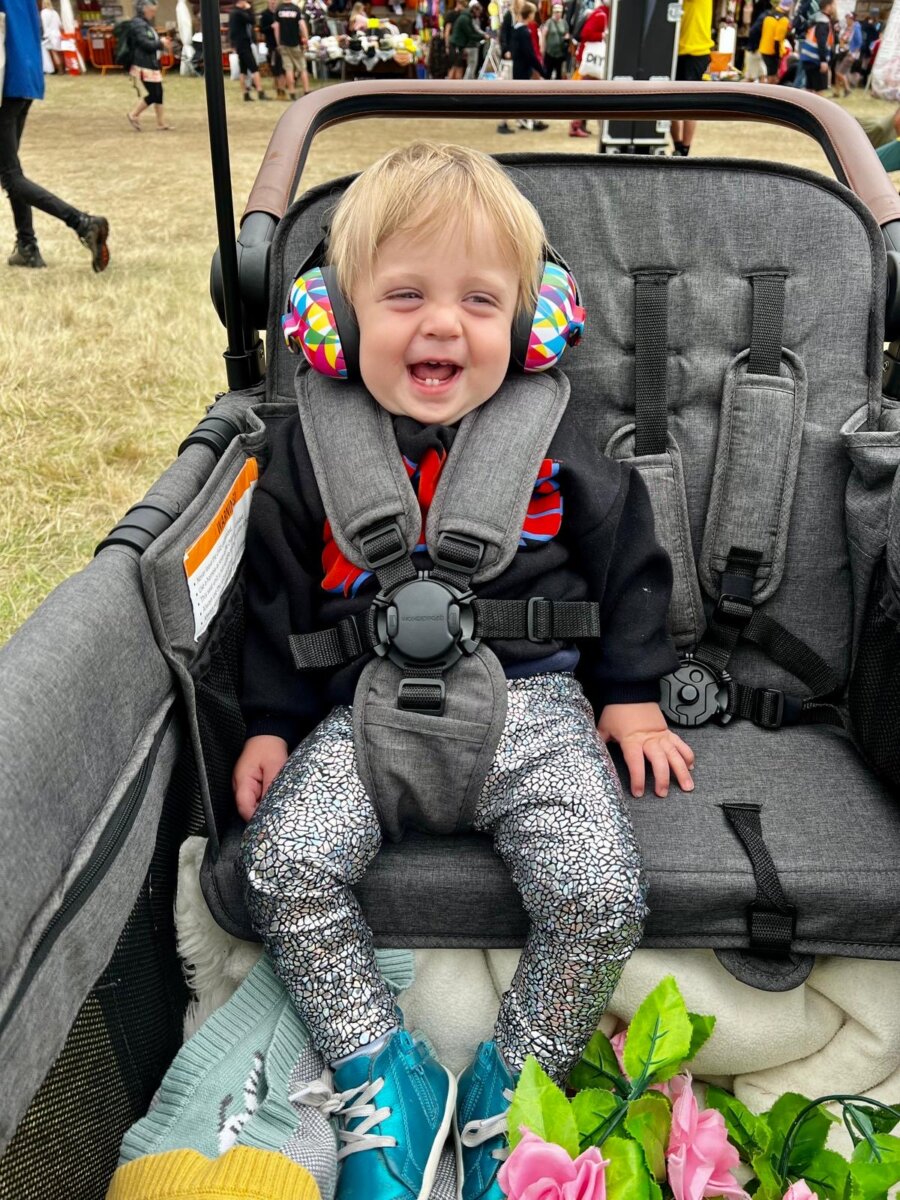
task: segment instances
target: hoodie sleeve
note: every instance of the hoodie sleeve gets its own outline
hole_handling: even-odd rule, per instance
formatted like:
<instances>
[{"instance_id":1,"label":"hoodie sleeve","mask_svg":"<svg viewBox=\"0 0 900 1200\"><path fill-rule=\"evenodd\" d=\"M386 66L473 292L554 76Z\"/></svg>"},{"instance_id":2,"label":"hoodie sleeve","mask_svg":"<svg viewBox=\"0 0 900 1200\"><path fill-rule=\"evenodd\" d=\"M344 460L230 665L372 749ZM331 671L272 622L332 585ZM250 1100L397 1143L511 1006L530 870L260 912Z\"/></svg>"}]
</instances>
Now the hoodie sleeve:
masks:
<instances>
[{"instance_id":1,"label":"hoodie sleeve","mask_svg":"<svg viewBox=\"0 0 900 1200\"><path fill-rule=\"evenodd\" d=\"M679 659L667 628L667 616L672 586L672 570L668 555L656 539L649 493L639 474L628 464L610 461L591 450L588 439L569 439L570 467L566 513L571 520L569 541L580 572L587 581L589 596L601 605L601 639L580 643L581 657L577 673L597 714L607 703L633 703L659 700L659 678L677 668Z\"/></svg>"}]
</instances>

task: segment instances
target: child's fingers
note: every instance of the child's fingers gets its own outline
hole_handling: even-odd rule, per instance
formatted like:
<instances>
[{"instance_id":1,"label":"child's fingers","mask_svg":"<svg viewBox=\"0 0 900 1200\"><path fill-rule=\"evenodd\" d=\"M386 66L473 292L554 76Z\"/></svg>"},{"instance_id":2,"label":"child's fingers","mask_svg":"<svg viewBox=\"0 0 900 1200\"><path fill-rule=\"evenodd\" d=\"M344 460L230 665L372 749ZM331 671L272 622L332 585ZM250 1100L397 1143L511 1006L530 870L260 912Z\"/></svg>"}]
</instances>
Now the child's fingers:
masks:
<instances>
[{"instance_id":1,"label":"child's fingers","mask_svg":"<svg viewBox=\"0 0 900 1200\"><path fill-rule=\"evenodd\" d=\"M651 740L644 743L643 752L652 768L655 782L655 794L661 798L667 795L670 779L670 773L669 760L665 746L660 741Z\"/></svg>"},{"instance_id":2,"label":"child's fingers","mask_svg":"<svg viewBox=\"0 0 900 1200\"><path fill-rule=\"evenodd\" d=\"M689 769L693 769L695 761L695 755L691 747L681 738L670 731L670 737L675 746Z\"/></svg>"},{"instance_id":3,"label":"child's fingers","mask_svg":"<svg viewBox=\"0 0 900 1200\"><path fill-rule=\"evenodd\" d=\"M694 784L690 769L692 763L693 755L690 762L686 759L683 750L684 742L679 746L670 746L668 750L668 758L672 773L681 789L688 792L693 790Z\"/></svg>"},{"instance_id":4,"label":"child's fingers","mask_svg":"<svg viewBox=\"0 0 900 1200\"><path fill-rule=\"evenodd\" d=\"M239 814L245 821L249 821L258 806L261 796L259 781L251 777L245 777L241 781L236 781L235 792L235 801Z\"/></svg>"},{"instance_id":5,"label":"child's fingers","mask_svg":"<svg viewBox=\"0 0 900 1200\"><path fill-rule=\"evenodd\" d=\"M645 784L645 765L643 749L638 745L626 745L621 746L623 757L629 772L632 796L639 797L643 795Z\"/></svg>"}]
</instances>

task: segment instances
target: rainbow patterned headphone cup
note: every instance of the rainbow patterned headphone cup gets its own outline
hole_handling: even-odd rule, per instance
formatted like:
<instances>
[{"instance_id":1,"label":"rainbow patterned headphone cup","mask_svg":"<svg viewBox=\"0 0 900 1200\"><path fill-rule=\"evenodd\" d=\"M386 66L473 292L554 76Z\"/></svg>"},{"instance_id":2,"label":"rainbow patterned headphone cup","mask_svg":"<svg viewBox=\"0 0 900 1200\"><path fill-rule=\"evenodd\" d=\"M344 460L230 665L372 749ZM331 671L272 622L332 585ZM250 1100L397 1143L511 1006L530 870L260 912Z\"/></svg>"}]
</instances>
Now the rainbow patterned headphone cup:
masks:
<instances>
[{"instance_id":1,"label":"rainbow patterned headphone cup","mask_svg":"<svg viewBox=\"0 0 900 1200\"><path fill-rule=\"evenodd\" d=\"M333 268L321 262L320 246L309 261L320 260L316 265L305 264L291 286L287 311L281 318L284 338L289 349L304 356L312 369L331 378L354 381L359 378L359 333L354 314L341 295ZM585 316L575 279L565 264L555 256L545 259L534 312L520 314L513 323L510 364L527 373L541 372L556 365L568 346L574 346L581 340L585 323Z\"/></svg>"}]
</instances>

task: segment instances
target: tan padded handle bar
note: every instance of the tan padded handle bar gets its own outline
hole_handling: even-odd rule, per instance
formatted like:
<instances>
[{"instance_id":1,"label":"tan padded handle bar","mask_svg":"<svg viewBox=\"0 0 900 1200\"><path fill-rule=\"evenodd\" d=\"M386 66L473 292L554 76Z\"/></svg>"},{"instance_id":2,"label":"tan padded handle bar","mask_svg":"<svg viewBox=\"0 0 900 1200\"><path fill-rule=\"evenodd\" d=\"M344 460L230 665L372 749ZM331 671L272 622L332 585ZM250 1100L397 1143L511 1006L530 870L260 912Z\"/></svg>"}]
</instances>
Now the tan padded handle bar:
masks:
<instances>
[{"instance_id":1,"label":"tan padded handle bar","mask_svg":"<svg viewBox=\"0 0 900 1200\"><path fill-rule=\"evenodd\" d=\"M839 181L853 190L868 207L881 227L900 219L900 199L859 123L839 106L816 95L794 89L721 83L542 81L525 82L471 81L372 80L324 87L291 105L278 122L256 179L242 221L253 212L267 213L279 221L291 203L315 134L332 125L354 119L379 117L502 118L529 116L556 119L583 117L634 120L755 120L797 128L819 141Z\"/></svg>"}]
</instances>

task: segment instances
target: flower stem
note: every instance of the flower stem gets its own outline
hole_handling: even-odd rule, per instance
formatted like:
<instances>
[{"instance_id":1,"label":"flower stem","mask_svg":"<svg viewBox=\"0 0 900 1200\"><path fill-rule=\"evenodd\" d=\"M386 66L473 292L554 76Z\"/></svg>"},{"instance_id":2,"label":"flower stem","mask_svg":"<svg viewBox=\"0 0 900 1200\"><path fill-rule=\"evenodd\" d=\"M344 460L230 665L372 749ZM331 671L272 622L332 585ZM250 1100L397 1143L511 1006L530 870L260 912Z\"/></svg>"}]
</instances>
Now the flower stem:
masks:
<instances>
[{"instance_id":1,"label":"flower stem","mask_svg":"<svg viewBox=\"0 0 900 1200\"><path fill-rule=\"evenodd\" d=\"M788 1162L796 1133L808 1115L822 1104L829 1103L839 1103L843 1106L856 1102L860 1102L868 1106L877 1108L895 1115L900 1122L900 1111L871 1098L859 1095L834 1094L820 1097L806 1105L797 1115L788 1129L778 1164L777 1172L780 1180L785 1181ZM871 1141L864 1130L860 1129L871 1147ZM877 1157L877 1146L873 1148ZM859 1129L859 1125L854 1121Z\"/></svg>"}]
</instances>

